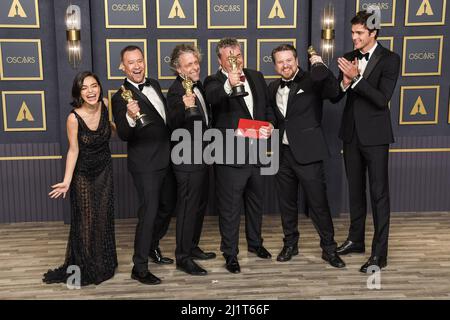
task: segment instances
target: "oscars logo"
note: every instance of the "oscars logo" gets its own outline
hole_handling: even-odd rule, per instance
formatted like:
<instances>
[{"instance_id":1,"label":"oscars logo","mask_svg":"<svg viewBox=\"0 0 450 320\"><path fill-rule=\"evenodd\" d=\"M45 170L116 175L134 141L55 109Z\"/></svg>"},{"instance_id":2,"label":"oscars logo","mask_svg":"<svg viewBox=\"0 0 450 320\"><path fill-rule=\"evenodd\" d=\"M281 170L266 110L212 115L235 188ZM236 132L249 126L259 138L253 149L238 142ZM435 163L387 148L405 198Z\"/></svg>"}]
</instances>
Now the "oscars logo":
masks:
<instances>
[{"instance_id":1,"label":"oscars logo","mask_svg":"<svg viewBox=\"0 0 450 320\"><path fill-rule=\"evenodd\" d=\"M279 0L276 0L269 14L268 19L280 18L281 19L286 19L286 17Z\"/></svg>"},{"instance_id":2,"label":"oscars logo","mask_svg":"<svg viewBox=\"0 0 450 320\"><path fill-rule=\"evenodd\" d=\"M20 122L25 120L28 121L32 122L35 121L28 107L25 102L24 100L16 118L16 122Z\"/></svg>"},{"instance_id":3,"label":"oscars logo","mask_svg":"<svg viewBox=\"0 0 450 320\"><path fill-rule=\"evenodd\" d=\"M414 105L410 113L411 117L412 116L419 114L422 115L426 115L428 114L426 110L425 106L421 97L422 96L419 96Z\"/></svg>"},{"instance_id":4,"label":"oscars logo","mask_svg":"<svg viewBox=\"0 0 450 320\"><path fill-rule=\"evenodd\" d=\"M186 16L179 2L179 0L175 0L170 11L168 18L171 19L178 18L182 19L186 19Z\"/></svg>"},{"instance_id":5,"label":"oscars logo","mask_svg":"<svg viewBox=\"0 0 450 320\"><path fill-rule=\"evenodd\" d=\"M27 18L27 16L19 0L14 0L10 8L8 15L9 18L18 17L23 18Z\"/></svg>"},{"instance_id":6,"label":"oscars logo","mask_svg":"<svg viewBox=\"0 0 450 320\"><path fill-rule=\"evenodd\" d=\"M6 58L6 62L9 64L32 64L36 63L36 58L32 56L9 56Z\"/></svg>"},{"instance_id":7,"label":"oscars logo","mask_svg":"<svg viewBox=\"0 0 450 320\"><path fill-rule=\"evenodd\" d=\"M421 16L425 14L429 16L433 16L434 14L431 6L429 0L423 0L423 1L420 6L416 14L416 16Z\"/></svg>"}]
</instances>

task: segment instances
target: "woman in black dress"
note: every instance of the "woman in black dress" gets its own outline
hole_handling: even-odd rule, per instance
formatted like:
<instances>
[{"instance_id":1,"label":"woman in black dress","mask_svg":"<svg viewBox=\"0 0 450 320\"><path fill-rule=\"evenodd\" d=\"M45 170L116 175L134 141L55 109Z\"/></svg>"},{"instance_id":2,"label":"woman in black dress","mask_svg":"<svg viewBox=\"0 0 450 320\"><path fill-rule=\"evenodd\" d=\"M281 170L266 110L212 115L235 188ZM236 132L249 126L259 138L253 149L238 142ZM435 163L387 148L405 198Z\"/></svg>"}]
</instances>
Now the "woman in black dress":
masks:
<instances>
[{"instance_id":1,"label":"woman in black dress","mask_svg":"<svg viewBox=\"0 0 450 320\"><path fill-rule=\"evenodd\" d=\"M53 190L48 194L52 198L65 197L70 188L71 214L71 223L65 261L62 266L54 270L50 270L44 275L43 282L48 283L57 283L66 282L68 278L72 274L74 266L80 267L80 285L98 284L112 277L118 264L117 260L115 240L114 219L113 179L109 141L111 134L111 127L108 117L108 111L102 96L102 89L98 77L90 72L81 72L75 77L72 89L73 109L67 119L67 131L69 143L64 180L52 186Z\"/></svg>"}]
</instances>

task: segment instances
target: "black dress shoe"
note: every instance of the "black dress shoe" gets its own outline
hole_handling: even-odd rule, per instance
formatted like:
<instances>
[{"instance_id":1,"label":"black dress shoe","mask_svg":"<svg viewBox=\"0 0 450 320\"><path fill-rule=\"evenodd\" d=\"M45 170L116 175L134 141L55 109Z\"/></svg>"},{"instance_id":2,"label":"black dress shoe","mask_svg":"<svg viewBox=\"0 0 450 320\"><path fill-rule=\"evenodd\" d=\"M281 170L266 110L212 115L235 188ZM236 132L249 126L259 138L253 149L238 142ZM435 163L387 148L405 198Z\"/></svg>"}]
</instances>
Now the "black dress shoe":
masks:
<instances>
[{"instance_id":1,"label":"black dress shoe","mask_svg":"<svg viewBox=\"0 0 450 320\"><path fill-rule=\"evenodd\" d=\"M188 258L184 259L179 264L177 261L177 269L185 272L191 275L207 275L207 271L202 268L197 264L190 258Z\"/></svg>"},{"instance_id":2,"label":"black dress shoe","mask_svg":"<svg viewBox=\"0 0 450 320\"><path fill-rule=\"evenodd\" d=\"M237 274L238 273L240 273L240 268L237 257L233 256L226 258L226 268L229 272Z\"/></svg>"},{"instance_id":3,"label":"black dress shoe","mask_svg":"<svg viewBox=\"0 0 450 320\"><path fill-rule=\"evenodd\" d=\"M381 256L371 256L365 264L361 266L360 271L361 272L366 274L369 268L369 267L374 266L378 267L380 270L385 267L387 266L387 257Z\"/></svg>"},{"instance_id":4,"label":"black dress shoe","mask_svg":"<svg viewBox=\"0 0 450 320\"><path fill-rule=\"evenodd\" d=\"M201 249L198 246L191 251L191 258L196 259L203 260L207 260L216 258L216 254L213 252L205 252Z\"/></svg>"},{"instance_id":5,"label":"black dress shoe","mask_svg":"<svg viewBox=\"0 0 450 320\"><path fill-rule=\"evenodd\" d=\"M294 246L284 246L281 251L277 257L277 261L281 262L285 262L291 260L292 256L297 255L298 255L298 246L296 245Z\"/></svg>"},{"instance_id":6,"label":"black dress shoe","mask_svg":"<svg viewBox=\"0 0 450 320\"><path fill-rule=\"evenodd\" d=\"M270 253L262 246L256 248L252 247L248 247L248 251L254 253L260 258L266 259L270 259L272 257Z\"/></svg>"},{"instance_id":7,"label":"black dress shoe","mask_svg":"<svg viewBox=\"0 0 450 320\"><path fill-rule=\"evenodd\" d=\"M345 255L351 253L364 253L365 251L365 247L364 243L360 243L349 241L351 240L346 240L342 245L337 248L336 253L340 255Z\"/></svg>"},{"instance_id":8,"label":"black dress shoe","mask_svg":"<svg viewBox=\"0 0 450 320\"><path fill-rule=\"evenodd\" d=\"M163 256L159 248L156 249L152 250L151 249L149 256L152 260L154 263L161 264L171 264L175 261L172 259L167 257L163 257Z\"/></svg>"},{"instance_id":9,"label":"black dress shoe","mask_svg":"<svg viewBox=\"0 0 450 320\"><path fill-rule=\"evenodd\" d=\"M326 261L332 266L336 268L344 268L345 266L345 262L341 259L337 253L326 253L324 250L322 253L322 259Z\"/></svg>"},{"instance_id":10,"label":"black dress shoe","mask_svg":"<svg viewBox=\"0 0 450 320\"><path fill-rule=\"evenodd\" d=\"M131 274L131 278L140 282L144 284L151 285L156 285L161 283L161 280L157 277L151 273L147 270L139 272L135 271L133 267L133 269Z\"/></svg>"}]
</instances>

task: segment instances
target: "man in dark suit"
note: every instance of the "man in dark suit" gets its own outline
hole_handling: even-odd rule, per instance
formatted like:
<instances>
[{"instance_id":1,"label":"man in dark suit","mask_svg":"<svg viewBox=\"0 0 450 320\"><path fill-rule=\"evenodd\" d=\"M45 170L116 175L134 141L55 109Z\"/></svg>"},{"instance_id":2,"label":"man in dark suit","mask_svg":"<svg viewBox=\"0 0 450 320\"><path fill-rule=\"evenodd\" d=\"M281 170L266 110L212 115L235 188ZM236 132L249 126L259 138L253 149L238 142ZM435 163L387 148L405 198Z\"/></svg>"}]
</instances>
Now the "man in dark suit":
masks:
<instances>
[{"instance_id":1,"label":"man in dark suit","mask_svg":"<svg viewBox=\"0 0 450 320\"><path fill-rule=\"evenodd\" d=\"M128 169L132 176L139 200L138 221L136 229L134 248L132 278L146 284L159 284L161 280L148 271L148 256L156 263L171 264L173 260L162 256L158 243L167 230L174 207L175 187L169 161L170 153L170 133L168 122L166 101L156 80L145 78L145 62L142 50L136 46L127 46L121 52L121 68L127 76L123 85L126 89L131 91L133 96L133 102L125 102L120 89L112 98L112 109L119 137L127 142L128 156ZM150 124L141 128L136 127L136 117L139 113L147 114Z\"/></svg>"},{"instance_id":2,"label":"man in dark suit","mask_svg":"<svg viewBox=\"0 0 450 320\"><path fill-rule=\"evenodd\" d=\"M276 259L281 262L289 261L293 255L298 255L298 208L297 204L299 184L302 186L310 212L311 219L320 236L320 245L322 249L322 258L332 266L338 268L343 268L345 264L336 253L337 244L334 239L334 229L327 198L323 164L323 160L329 157L328 150L321 127L323 100L333 97L337 97L339 90L338 81L323 63L321 57L316 55L310 58L311 64L319 63L320 66L313 67L311 73L301 69L298 65L297 50L291 45L285 44L279 46L272 51L272 57L275 69L281 78L270 83L269 88L271 103L274 107L277 120L276 128L280 130L280 166L276 179L283 230L285 235L284 246ZM314 76L321 71L325 72L325 76Z\"/></svg>"},{"instance_id":3,"label":"man in dark suit","mask_svg":"<svg viewBox=\"0 0 450 320\"><path fill-rule=\"evenodd\" d=\"M226 260L226 269L232 273L240 273L240 268L237 257L238 251L240 215L243 204L245 211L245 225L248 250L261 258L271 258L270 253L264 248L261 233L262 222L263 178L260 173L260 167L249 160L249 145L259 142L254 139L234 137L234 151L224 147L223 158L220 164L216 163L215 168L217 206L221 236L221 250ZM269 103L266 83L261 73L253 70L243 68L241 49L238 41L233 38L224 38L219 41L216 50L220 67L219 71L205 79L206 98L211 105L213 120L213 127L221 131L225 137L227 129L232 131L238 129L239 119L248 119L268 121L274 122L273 111ZM249 95L243 97L232 97L232 87L242 84ZM261 137L267 138L271 135L272 124L260 128ZM235 149L238 139L246 145L245 151ZM233 71L230 55L237 60L237 69ZM236 158L242 155L246 158L242 165ZM234 154L234 159L226 156Z\"/></svg>"},{"instance_id":4,"label":"man in dark suit","mask_svg":"<svg viewBox=\"0 0 450 320\"><path fill-rule=\"evenodd\" d=\"M216 258L215 252L205 252L198 247L205 213L207 206L209 189L208 185L209 181L208 167L203 160L203 145L202 141L203 133L211 124L209 108L200 78L200 52L196 47L188 44L182 44L175 47L171 56L171 67L177 72L177 77L170 87L167 96L169 116L174 136L179 137L181 141L174 147L172 154L173 167L177 183L177 203L176 210L177 214L176 235L176 263L178 269L192 275L206 275L207 271L198 265L193 259L199 259L204 260ZM189 141L185 141L184 133L189 135ZM185 152L190 153L189 157L185 159ZM196 125L200 130L195 130ZM182 144L183 148L177 149ZM185 146L189 142L190 146Z\"/></svg>"},{"instance_id":5,"label":"man in dark suit","mask_svg":"<svg viewBox=\"0 0 450 320\"><path fill-rule=\"evenodd\" d=\"M374 225L374 235L372 243L371 255L367 262L361 267L360 271L365 273L370 266L385 267L387 262L390 210L388 171L388 164L389 144L394 142L389 108L388 104L395 88L399 73L400 58L397 54L382 47L376 40L379 31L375 28L367 26L371 14L361 10L351 21L352 27L352 37L355 50L338 59L338 65L341 72L339 78L341 90L336 102L347 94L346 102L339 135L343 142L344 159L349 189L349 201L351 222L347 239L337 250L338 254L359 253L365 252L366 186L366 171L368 171L371 200Z\"/></svg>"}]
</instances>

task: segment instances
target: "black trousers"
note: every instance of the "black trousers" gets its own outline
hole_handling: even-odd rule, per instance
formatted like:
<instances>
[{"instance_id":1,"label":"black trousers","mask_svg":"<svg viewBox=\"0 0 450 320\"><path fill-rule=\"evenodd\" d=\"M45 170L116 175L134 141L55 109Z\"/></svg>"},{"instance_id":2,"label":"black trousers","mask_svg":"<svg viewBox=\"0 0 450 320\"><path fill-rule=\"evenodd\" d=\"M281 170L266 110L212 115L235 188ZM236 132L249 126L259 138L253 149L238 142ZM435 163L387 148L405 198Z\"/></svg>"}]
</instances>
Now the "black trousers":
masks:
<instances>
[{"instance_id":1,"label":"black trousers","mask_svg":"<svg viewBox=\"0 0 450 320\"><path fill-rule=\"evenodd\" d=\"M253 166L234 167L223 165L215 165L216 191L216 201L219 218L219 225L221 236L221 250L225 257L238 255L240 215L244 208L245 214L245 230L248 247L258 247L262 245L263 240L261 236L263 200L263 178L260 174L260 168Z\"/></svg>"},{"instance_id":2,"label":"black trousers","mask_svg":"<svg viewBox=\"0 0 450 320\"><path fill-rule=\"evenodd\" d=\"M170 221L171 215L174 210L174 206L176 193L174 178L170 168L144 173L132 173L133 181L137 192L139 204L138 213L138 223L136 227L133 260L135 271L143 271L148 269L148 256L151 249L156 249L159 244L159 240L166 234Z\"/></svg>"},{"instance_id":3,"label":"black trousers","mask_svg":"<svg viewBox=\"0 0 450 320\"><path fill-rule=\"evenodd\" d=\"M199 243L205 214L207 206L209 189L208 185L209 181L208 168L204 168L196 171L186 171L174 170L177 183L177 199L176 212L177 216L176 223L176 247L175 254L177 262L181 262L184 259L190 257L192 249L196 248Z\"/></svg>"},{"instance_id":4,"label":"black trousers","mask_svg":"<svg viewBox=\"0 0 450 320\"><path fill-rule=\"evenodd\" d=\"M372 255L383 256L387 256L389 231L390 211L388 168L389 145L369 146L365 146L361 145L355 133L350 143L344 143L344 148L343 146L345 166L349 190L349 204L351 224L350 225L348 239L352 241L364 243L365 237L365 223L367 212L366 187L366 171L368 171L370 195L374 225L374 235L372 243Z\"/></svg>"},{"instance_id":5,"label":"black trousers","mask_svg":"<svg viewBox=\"0 0 450 320\"><path fill-rule=\"evenodd\" d=\"M337 245L334 239L334 228L326 193L326 187L324 173L323 162L321 161L303 165L298 163L293 156L289 146L283 144L279 170L276 176L276 180L284 235L284 246L291 246L297 245L299 239L298 222L298 194L299 184L302 186L309 209L309 216L320 237L320 245L323 251L330 253L335 252Z\"/></svg>"}]
</instances>

